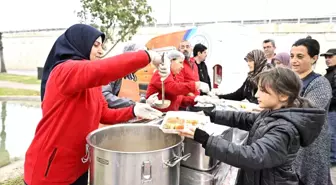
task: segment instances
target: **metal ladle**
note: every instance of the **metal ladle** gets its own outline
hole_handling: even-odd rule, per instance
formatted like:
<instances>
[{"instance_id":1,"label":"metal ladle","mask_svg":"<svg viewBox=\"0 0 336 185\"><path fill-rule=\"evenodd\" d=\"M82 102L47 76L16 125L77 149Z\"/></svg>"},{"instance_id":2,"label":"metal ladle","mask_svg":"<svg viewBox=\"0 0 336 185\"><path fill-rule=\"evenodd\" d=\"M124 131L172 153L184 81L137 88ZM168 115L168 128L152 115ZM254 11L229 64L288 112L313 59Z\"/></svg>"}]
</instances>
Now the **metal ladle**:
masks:
<instances>
[{"instance_id":1,"label":"metal ladle","mask_svg":"<svg viewBox=\"0 0 336 185\"><path fill-rule=\"evenodd\" d=\"M165 100L165 92L164 81L165 80L161 79L162 87L162 101L155 102L154 105L156 107L162 109L168 108L170 106L171 102L170 100ZM164 53L161 58L161 64L165 63L164 62Z\"/></svg>"}]
</instances>

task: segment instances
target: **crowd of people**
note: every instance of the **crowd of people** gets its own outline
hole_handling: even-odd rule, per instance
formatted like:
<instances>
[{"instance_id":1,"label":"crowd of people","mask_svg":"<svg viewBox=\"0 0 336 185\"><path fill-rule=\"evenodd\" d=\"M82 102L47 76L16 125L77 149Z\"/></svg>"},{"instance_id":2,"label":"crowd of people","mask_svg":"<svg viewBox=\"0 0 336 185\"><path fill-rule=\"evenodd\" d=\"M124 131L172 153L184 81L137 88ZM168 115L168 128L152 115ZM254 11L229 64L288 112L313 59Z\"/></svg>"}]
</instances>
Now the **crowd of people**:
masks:
<instances>
[{"instance_id":1,"label":"crowd of people","mask_svg":"<svg viewBox=\"0 0 336 185\"><path fill-rule=\"evenodd\" d=\"M204 147L207 155L211 156L231 165L241 168L238 179L238 184L268 184L289 184L322 185L331 184L330 167L335 164L335 123L333 98L335 97L335 83L336 49L331 49L319 56L325 57L328 68L325 77L313 71L320 53L320 46L318 41L312 38L302 38L293 43L289 53L283 53L275 54L275 42L270 39L263 41L263 50L254 50L248 53L245 58L250 69L247 79L237 91L227 94L222 94L220 89L213 92L220 98L240 101L245 99L252 103L258 104L261 109L259 113L245 112L218 111L214 110L208 113L214 123L238 128L249 131L249 135L245 145L239 146L225 140L221 137L210 136L199 128L191 128L188 132L182 131L181 135L192 138Z\"/></svg>"},{"instance_id":2,"label":"crowd of people","mask_svg":"<svg viewBox=\"0 0 336 185\"><path fill-rule=\"evenodd\" d=\"M336 49L331 49L320 55L320 46L317 40L310 38L302 38L293 43L289 53L275 53L275 40L267 39L262 44L263 50L255 49L242 56L249 68L248 76L241 87L234 92L226 94L212 87L206 62L208 48L202 44L191 45L186 39L180 43L178 49L167 52L164 57L153 51L147 50L143 45L131 44L126 46L123 54L107 58L101 59L103 52L102 46L105 38L103 33L88 25L76 24L67 29L55 42L45 63L41 87L41 95L43 116L36 129L35 136L26 154L24 169L24 180L27 185L57 184L62 185L87 185L89 165L85 137L92 131L98 128L100 123L109 125L123 123L136 117L151 119L160 118L165 111L187 110L199 102L207 101L211 95L218 98L238 101L245 100L259 105L259 112L249 112L219 111L215 109L206 113L214 123L238 128L249 131L247 142L243 145L237 145L218 136L211 136L199 128L191 128L186 131L181 131L180 135L191 138L200 143L205 149L206 154L228 164L239 167L238 184L247 185L271 185L275 184L290 185L298 184L311 185L323 185L332 184L330 174L330 166L336 163L336 99ZM139 97L124 97L119 95L126 80L136 81L135 72L151 63L156 69L148 86L145 103L139 103ZM319 56L325 57L328 68L325 76L315 73L313 68ZM155 107L155 102L162 100L162 82L165 87L165 98L171 102L167 108Z\"/></svg>"}]
</instances>

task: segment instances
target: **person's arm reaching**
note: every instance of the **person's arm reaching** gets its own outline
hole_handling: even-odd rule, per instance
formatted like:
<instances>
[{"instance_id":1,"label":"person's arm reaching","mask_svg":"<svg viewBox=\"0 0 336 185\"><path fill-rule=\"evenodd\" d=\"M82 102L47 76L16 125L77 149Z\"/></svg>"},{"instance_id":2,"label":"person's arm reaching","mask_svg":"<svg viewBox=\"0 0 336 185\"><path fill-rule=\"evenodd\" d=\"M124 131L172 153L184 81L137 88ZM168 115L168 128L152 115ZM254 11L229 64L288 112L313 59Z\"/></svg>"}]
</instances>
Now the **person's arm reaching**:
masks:
<instances>
[{"instance_id":1,"label":"person's arm reaching","mask_svg":"<svg viewBox=\"0 0 336 185\"><path fill-rule=\"evenodd\" d=\"M125 76L126 75L146 66L150 61L149 54L145 51L140 51L136 52L132 52L123 54L108 58L95 61L81 60L71 60L58 65L52 72L51 75L56 75L56 83L63 94L68 95L81 91L85 89L100 86L107 84L111 81L113 81Z\"/></svg>"},{"instance_id":2,"label":"person's arm reaching","mask_svg":"<svg viewBox=\"0 0 336 185\"><path fill-rule=\"evenodd\" d=\"M120 98L114 94L113 89L114 85L116 82L114 81L110 83L109 84L102 87L102 92L104 96L106 101L107 101L109 109L110 108L119 108L128 107L135 104L132 100L125 98Z\"/></svg>"},{"instance_id":3,"label":"person's arm reaching","mask_svg":"<svg viewBox=\"0 0 336 185\"><path fill-rule=\"evenodd\" d=\"M210 112L209 114L211 121L217 124L232 127L238 128L243 130L250 131L254 123L258 117L260 113L243 112L235 111L231 111L219 110L217 111L215 110Z\"/></svg>"},{"instance_id":4,"label":"person's arm reaching","mask_svg":"<svg viewBox=\"0 0 336 185\"><path fill-rule=\"evenodd\" d=\"M100 121L101 124L105 124L110 125L119 123L123 123L128 121L135 117L134 112L133 113L134 106L127 107L125 108L113 109L109 109L107 103L103 97L102 98L101 103L103 104L103 108Z\"/></svg>"},{"instance_id":5,"label":"person's arm reaching","mask_svg":"<svg viewBox=\"0 0 336 185\"><path fill-rule=\"evenodd\" d=\"M222 99L232 100L241 101L245 99L246 98L244 94L244 89L246 85L247 82L245 81L241 87L234 92L227 94L222 95L218 95L219 98Z\"/></svg>"},{"instance_id":6,"label":"person's arm reaching","mask_svg":"<svg viewBox=\"0 0 336 185\"><path fill-rule=\"evenodd\" d=\"M294 130L287 129L285 126L281 125L280 126L276 126L268 131L263 137L257 140L249 145L237 145L231 142L226 140L219 136L209 136L209 137L206 143L202 143L202 146L205 147L205 153L206 155L217 159L223 162L236 167L241 168L257 170L264 169L269 169L282 164L285 163L288 157L288 152L291 139L291 136L295 135ZM199 134L195 133L195 140L198 140ZM201 131L195 131L199 133Z\"/></svg>"},{"instance_id":7,"label":"person's arm reaching","mask_svg":"<svg viewBox=\"0 0 336 185\"><path fill-rule=\"evenodd\" d=\"M101 124L105 124L109 125L113 124L122 123L126 122L136 117L140 117L144 119L156 119L160 117L162 117L163 113L151 107L147 104L141 103L137 103L133 106L127 107L128 108L113 109L109 109L103 95L101 95L101 103L103 107L103 108L100 121Z\"/></svg>"}]
</instances>

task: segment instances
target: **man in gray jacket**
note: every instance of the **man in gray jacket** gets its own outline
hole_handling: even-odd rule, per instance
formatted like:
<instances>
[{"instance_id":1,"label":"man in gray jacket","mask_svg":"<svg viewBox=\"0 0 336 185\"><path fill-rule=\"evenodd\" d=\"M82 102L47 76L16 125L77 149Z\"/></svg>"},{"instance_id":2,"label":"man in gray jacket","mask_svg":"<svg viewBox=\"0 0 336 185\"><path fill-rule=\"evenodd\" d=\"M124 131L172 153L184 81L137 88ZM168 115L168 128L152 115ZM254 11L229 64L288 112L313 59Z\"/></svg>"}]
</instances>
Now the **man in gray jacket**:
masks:
<instances>
[{"instance_id":1,"label":"man in gray jacket","mask_svg":"<svg viewBox=\"0 0 336 185\"><path fill-rule=\"evenodd\" d=\"M118 79L118 80L110 82L110 83L102 87L102 92L108 104L108 107L111 108L121 108L130 106L135 104L135 102L127 98L122 98L118 97L118 95L120 91L122 80L123 79ZM136 51L141 49L145 49L145 47L141 45L134 43L130 43L126 45L123 50L123 53L128 52ZM135 74L130 74L128 75L123 78L136 81L136 78Z\"/></svg>"}]
</instances>

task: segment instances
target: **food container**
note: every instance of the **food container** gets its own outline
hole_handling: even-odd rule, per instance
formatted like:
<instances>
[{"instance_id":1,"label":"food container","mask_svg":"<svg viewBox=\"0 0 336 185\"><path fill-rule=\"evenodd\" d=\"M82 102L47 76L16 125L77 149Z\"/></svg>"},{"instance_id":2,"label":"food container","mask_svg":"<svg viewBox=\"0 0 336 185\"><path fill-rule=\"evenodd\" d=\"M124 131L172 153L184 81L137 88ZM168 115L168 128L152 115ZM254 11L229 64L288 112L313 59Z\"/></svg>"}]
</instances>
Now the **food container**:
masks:
<instances>
[{"instance_id":1,"label":"food container","mask_svg":"<svg viewBox=\"0 0 336 185\"><path fill-rule=\"evenodd\" d=\"M231 107L239 111L249 111L257 108L260 107L256 104L244 101L237 101L229 100L225 100L225 101L224 105L227 106Z\"/></svg>"},{"instance_id":2,"label":"food container","mask_svg":"<svg viewBox=\"0 0 336 185\"><path fill-rule=\"evenodd\" d=\"M193 112L181 111L169 111L164 118L162 124L160 125L160 129L165 133L173 134L177 134L180 132L179 131L188 129L188 127L193 126L201 127L205 125L210 122L210 118L204 115Z\"/></svg>"},{"instance_id":3,"label":"food container","mask_svg":"<svg viewBox=\"0 0 336 185\"><path fill-rule=\"evenodd\" d=\"M211 112L215 107L215 105L211 104L196 104L195 106L189 107L189 111L194 112L200 112L202 111L207 112Z\"/></svg>"}]
</instances>

